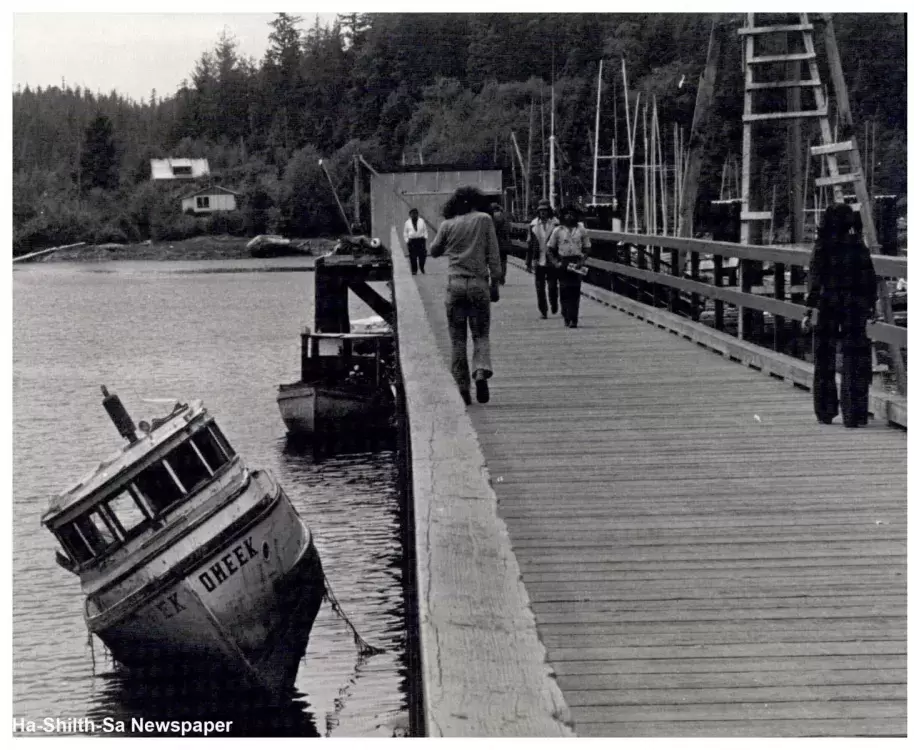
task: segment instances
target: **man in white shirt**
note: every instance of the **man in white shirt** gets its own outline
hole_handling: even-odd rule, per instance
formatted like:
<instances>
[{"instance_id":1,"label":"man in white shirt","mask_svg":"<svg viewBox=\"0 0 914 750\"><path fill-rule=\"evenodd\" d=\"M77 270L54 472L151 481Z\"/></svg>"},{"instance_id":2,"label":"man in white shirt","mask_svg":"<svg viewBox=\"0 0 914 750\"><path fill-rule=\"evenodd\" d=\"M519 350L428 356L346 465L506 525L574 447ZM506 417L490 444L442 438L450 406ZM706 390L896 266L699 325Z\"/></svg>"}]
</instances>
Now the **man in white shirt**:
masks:
<instances>
[{"instance_id":1,"label":"man in white shirt","mask_svg":"<svg viewBox=\"0 0 914 750\"><path fill-rule=\"evenodd\" d=\"M547 248L548 239L559 222L554 216L549 200L542 199L537 206L537 218L532 221L529 227L527 241L528 245L527 262L527 270L535 273L535 287L538 307L542 318L547 319L547 285L548 287L548 300L553 314L558 313L558 259Z\"/></svg>"},{"instance_id":2,"label":"man in white shirt","mask_svg":"<svg viewBox=\"0 0 914 750\"><path fill-rule=\"evenodd\" d=\"M404 226L404 241L407 246L412 274L416 275L418 270L424 274L427 251L428 230L425 221L420 217L417 209L413 208L409 212L409 217Z\"/></svg>"}]
</instances>

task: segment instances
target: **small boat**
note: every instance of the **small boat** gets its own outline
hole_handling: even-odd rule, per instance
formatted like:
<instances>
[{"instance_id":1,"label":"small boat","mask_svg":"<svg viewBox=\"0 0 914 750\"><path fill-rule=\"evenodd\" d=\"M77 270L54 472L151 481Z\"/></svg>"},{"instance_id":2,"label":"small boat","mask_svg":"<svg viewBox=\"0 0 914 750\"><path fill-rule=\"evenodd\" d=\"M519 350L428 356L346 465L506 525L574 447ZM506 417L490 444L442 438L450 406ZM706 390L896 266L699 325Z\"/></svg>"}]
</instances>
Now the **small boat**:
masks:
<instances>
[{"instance_id":1,"label":"small boat","mask_svg":"<svg viewBox=\"0 0 914 750\"><path fill-rule=\"evenodd\" d=\"M258 235L248 242L246 246L253 258L268 258L286 256L310 256L312 252L307 242L295 241L276 235Z\"/></svg>"},{"instance_id":2,"label":"small boat","mask_svg":"<svg viewBox=\"0 0 914 750\"><path fill-rule=\"evenodd\" d=\"M85 617L89 631L100 638L116 661L130 669L161 672L165 664L178 665L185 674L231 674L232 683L280 700L290 692L326 589L322 566L310 532L278 483L265 471L248 469L201 402L177 403L166 417L135 425L118 397L102 386L103 405L127 444L69 489L53 498L41 522L55 535L63 551L56 552L59 565L79 577L85 597Z\"/></svg>"},{"instance_id":3,"label":"small boat","mask_svg":"<svg viewBox=\"0 0 914 750\"><path fill-rule=\"evenodd\" d=\"M389 428L395 409L392 369L393 365L393 335L388 326L371 329L372 323L366 323L364 331L345 333L312 333L307 330L302 334L301 379L295 383L278 385L277 401L281 415L291 436L312 438L360 433L364 436L381 433Z\"/></svg>"}]
</instances>

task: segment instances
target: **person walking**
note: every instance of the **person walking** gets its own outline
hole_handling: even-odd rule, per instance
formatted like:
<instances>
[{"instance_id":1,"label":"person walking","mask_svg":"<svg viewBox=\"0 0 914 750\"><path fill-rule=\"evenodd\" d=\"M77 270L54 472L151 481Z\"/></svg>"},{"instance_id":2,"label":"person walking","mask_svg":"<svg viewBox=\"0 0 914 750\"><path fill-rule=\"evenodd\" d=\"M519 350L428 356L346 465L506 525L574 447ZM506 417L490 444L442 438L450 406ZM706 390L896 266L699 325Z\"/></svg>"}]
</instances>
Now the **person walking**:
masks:
<instances>
[{"instance_id":1,"label":"person walking","mask_svg":"<svg viewBox=\"0 0 914 750\"><path fill-rule=\"evenodd\" d=\"M501 285L505 285L506 281L507 261L508 254L511 244L509 228L509 218L503 211L501 205L497 203L492 203L489 211L494 223L499 246L499 250L501 267L501 276L497 282Z\"/></svg>"},{"instance_id":2,"label":"person walking","mask_svg":"<svg viewBox=\"0 0 914 750\"><path fill-rule=\"evenodd\" d=\"M543 319L547 319L547 291L552 314L556 314L558 310L558 258L546 249L548 240L558 223L548 200L544 199L537 204L537 216L528 227L526 266L528 271L533 270L538 309Z\"/></svg>"},{"instance_id":3,"label":"person walking","mask_svg":"<svg viewBox=\"0 0 914 750\"><path fill-rule=\"evenodd\" d=\"M814 376L813 381L813 398L815 415L821 424L830 424L839 411L839 396L835 380L837 344L841 341L842 367L840 409L845 427L856 428L865 426L868 421L868 394L871 377L871 343L866 334L867 318L874 319L877 294L877 278L869 251L862 239L862 221L847 204L836 204L826 209L810 261L805 315L802 322L803 331L810 331L812 313L817 310L817 319L813 331Z\"/></svg>"},{"instance_id":4,"label":"person walking","mask_svg":"<svg viewBox=\"0 0 914 750\"><path fill-rule=\"evenodd\" d=\"M498 302L501 271L498 242L493 218L483 211L488 207L486 197L473 186L458 187L442 208L443 220L429 248L429 254L433 259L447 254L449 260L446 307L451 345L451 369L464 403L471 404L470 384L471 380L467 349L467 327L473 338L472 380L476 383L476 399L482 404L490 400L488 381L493 375L489 338L490 320L490 302Z\"/></svg>"},{"instance_id":5,"label":"person walking","mask_svg":"<svg viewBox=\"0 0 914 750\"><path fill-rule=\"evenodd\" d=\"M413 208L409 212L409 217L404 226L404 239L408 252L412 274L416 275L418 270L425 274L425 263L427 251L428 229L425 221L420 217L417 209Z\"/></svg>"},{"instance_id":6,"label":"person walking","mask_svg":"<svg viewBox=\"0 0 914 750\"><path fill-rule=\"evenodd\" d=\"M552 251L559 259L558 279L561 308L566 327L577 328L581 290L583 264L589 253L591 243L584 225L578 221L579 215L575 207L570 205L563 208L560 213L560 223L553 231L547 243L547 251Z\"/></svg>"}]
</instances>

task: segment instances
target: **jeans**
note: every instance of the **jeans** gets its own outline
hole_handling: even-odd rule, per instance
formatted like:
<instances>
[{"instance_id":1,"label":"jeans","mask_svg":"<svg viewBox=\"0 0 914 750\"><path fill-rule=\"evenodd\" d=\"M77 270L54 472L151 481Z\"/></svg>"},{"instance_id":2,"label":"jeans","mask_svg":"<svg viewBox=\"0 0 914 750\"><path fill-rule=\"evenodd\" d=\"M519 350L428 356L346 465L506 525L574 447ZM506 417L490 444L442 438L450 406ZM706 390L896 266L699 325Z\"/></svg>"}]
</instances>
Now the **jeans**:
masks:
<instances>
[{"instance_id":1,"label":"jeans","mask_svg":"<svg viewBox=\"0 0 914 750\"><path fill-rule=\"evenodd\" d=\"M418 270L425 274L425 263L427 251L426 246L426 240L423 238L416 238L408 240L408 249L411 271L415 276Z\"/></svg>"},{"instance_id":2,"label":"jeans","mask_svg":"<svg viewBox=\"0 0 914 750\"><path fill-rule=\"evenodd\" d=\"M818 420L828 422L838 415L839 407L839 396L835 380L837 345L840 339L842 358L842 381L840 397L840 408L844 425L866 425L868 421L868 391L872 375L871 364L871 343L866 334L867 312L860 305L824 304L820 307L813 340L814 364L813 399L815 412Z\"/></svg>"},{"instance_id":3,"label":"jeans","mask_svg":"<svg viewBox=\"0 0 914 750\"><path fill-rule=\"evenodd\" d=\"M446 310L452 349L451 370L460 391L468 391L470 386L470 372L467 349L467 330L468 326L473 340L473 353L472 368L475 379L488 379L493 374L490 356L489 330L490 326L490 293L489 286L484 280L466 277L449 277L447 289Z\"/></svg>"},{"instance_id":4,"label":"jeans","mask_svg":"<svg viewBox=\"0 0 914 750\"><path fill-rule=\"evenodd\" d=\"M547 315L547 286L548 288L548 300L553 314L557 313L558 305L558 280L557 269L552 266L546 266L536 265L534 268L534 277L538 309L543 316Z\"/></svg>"},{"instance_id":5,"label":"jeans","mask_svg":"<svg viewBox=\"0 0 914 750\"><path fill-rule=\"evenodd\" d=\"M558 270L559 286L559 294L562 310L562 315L566 323L577 325L580 301L582 277L578 274L573 272L564 265ZM570 258L571 263L580 263L580 257Z\"/></svg>"},{"instance_id":6,"label":"jeans","mask_svg":"<svg viewBox=\"0 0 914 750\"><path fill-rule=\"evenodd\" d=\"M501 272L501 276L498 282L503 285L506 283L507 262L508 254L508 250L505 248L500 250Z\"/></svg>"}]
</instances>

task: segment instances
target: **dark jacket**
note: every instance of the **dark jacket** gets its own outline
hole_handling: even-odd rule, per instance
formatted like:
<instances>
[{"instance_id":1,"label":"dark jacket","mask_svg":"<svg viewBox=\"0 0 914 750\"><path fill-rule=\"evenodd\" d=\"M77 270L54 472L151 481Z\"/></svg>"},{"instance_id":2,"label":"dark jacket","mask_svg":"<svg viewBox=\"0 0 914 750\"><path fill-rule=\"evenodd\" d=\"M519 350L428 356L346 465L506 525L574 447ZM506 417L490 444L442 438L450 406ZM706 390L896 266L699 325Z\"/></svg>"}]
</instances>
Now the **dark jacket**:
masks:
<instances>
[{"instance_id":1,"label":"dark jacket","mask_svg":"<svg viewBox=\"0 0 914 750\"><path fill-rule=\"evenodd\" d=\"M840 238L829 238L817 241L810 260L806 308L841 307L858 307L870 312L875 310L878 281L868 248L857 235L846 235Z\"/></svg>"}]
</instances>

